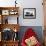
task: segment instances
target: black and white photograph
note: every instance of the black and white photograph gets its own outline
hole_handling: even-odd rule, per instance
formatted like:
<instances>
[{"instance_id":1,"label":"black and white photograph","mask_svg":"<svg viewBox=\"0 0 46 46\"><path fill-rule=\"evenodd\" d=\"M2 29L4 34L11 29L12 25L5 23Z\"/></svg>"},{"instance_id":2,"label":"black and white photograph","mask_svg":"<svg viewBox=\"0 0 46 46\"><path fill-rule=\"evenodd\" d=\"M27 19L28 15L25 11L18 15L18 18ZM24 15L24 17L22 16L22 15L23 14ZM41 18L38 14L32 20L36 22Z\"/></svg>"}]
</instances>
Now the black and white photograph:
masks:
<instances>
[{"instance_id":1,"label":"black and white photograph","mask_svg":"<svg viewBox=\"0 0 46 46\"><path fill-rule=\"evenodd\" d=\"M36 17L36 9L34 8L24 8L23 11L23 18L26 19L35 19Z\"/></svg>"}]
</instances>

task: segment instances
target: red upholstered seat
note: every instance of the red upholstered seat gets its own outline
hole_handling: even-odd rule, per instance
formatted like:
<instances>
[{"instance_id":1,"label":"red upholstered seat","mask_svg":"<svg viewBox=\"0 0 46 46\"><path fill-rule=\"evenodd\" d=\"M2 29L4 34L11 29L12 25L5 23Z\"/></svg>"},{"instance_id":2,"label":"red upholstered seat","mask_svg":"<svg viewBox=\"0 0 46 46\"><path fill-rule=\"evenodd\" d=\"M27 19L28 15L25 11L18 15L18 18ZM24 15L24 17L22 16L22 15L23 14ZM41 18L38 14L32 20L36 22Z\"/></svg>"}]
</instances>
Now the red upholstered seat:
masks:
<instances>
[{"instance_id":1,"label":"red upholstered seat","mask_svg":"<svg viewBox=\"0 0 46 46\"><path fill-rule=\"evenodd\" d=\"M33 28L28 28L25 33L23 38L22 39L21 45L23 46L27 46L25 42L25 39L29 39L27 38L34 36L35 37L37 37L36 33L31 29ZM34 46L41 46L40 42L38 40L38 43ZM38 38L36 38L36 39L37 39Z\"/></svg>"}]
</instances>

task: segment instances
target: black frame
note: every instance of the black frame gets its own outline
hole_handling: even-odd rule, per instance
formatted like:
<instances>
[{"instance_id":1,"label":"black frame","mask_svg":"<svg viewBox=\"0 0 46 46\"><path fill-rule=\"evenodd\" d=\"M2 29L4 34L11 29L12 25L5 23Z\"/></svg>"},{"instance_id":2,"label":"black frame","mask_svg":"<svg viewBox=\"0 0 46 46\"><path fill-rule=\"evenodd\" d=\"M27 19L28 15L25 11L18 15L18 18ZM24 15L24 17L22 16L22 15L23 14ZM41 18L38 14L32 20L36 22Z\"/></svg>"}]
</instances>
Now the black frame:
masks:
<instances>
[{"instance_id":1,"label":"black frame","mask_svg":"<svg viewBox=\"0 0 46 46\"><path fill-rule=\"evenodd\" d=\"M23 8L23 17L24 19L36 19L36 8ZM32 10L32 12L34 12L34 15L32 16L32 15L29 15L29 16L28 15L26 17L25 14L26 13L25 10L28 10L27 12ZM34 11L33 11L34 10Z\"/></svg>"}]
</instances>

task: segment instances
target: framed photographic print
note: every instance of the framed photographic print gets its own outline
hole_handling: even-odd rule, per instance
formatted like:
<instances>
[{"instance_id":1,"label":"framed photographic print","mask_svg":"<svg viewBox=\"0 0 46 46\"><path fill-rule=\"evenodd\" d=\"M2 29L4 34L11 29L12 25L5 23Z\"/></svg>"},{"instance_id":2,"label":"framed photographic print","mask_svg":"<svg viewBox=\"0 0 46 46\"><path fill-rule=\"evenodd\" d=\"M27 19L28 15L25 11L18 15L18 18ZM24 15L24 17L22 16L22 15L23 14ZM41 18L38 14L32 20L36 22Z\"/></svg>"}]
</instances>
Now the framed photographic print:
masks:
<instances>
[{"instance_id":1,"label":"framed photographic print","mask_svg":"<svg viewBox=\"0 0 46 46\"><path fill-rule=\"evenodd\" d=\"M2 15L9 15L9 10L2 10Z\"/></svg>"},{"instance_id":2,"label":"framed photographic print","mask_svg":"<svg viewBox=\"0 0 46 46\"><path fill-rule=\"evenodd\" d=\"M36 17L36 8L24 8L23 11L23 18L26 19L35 19Z\"/></svg>"}]
</instances>

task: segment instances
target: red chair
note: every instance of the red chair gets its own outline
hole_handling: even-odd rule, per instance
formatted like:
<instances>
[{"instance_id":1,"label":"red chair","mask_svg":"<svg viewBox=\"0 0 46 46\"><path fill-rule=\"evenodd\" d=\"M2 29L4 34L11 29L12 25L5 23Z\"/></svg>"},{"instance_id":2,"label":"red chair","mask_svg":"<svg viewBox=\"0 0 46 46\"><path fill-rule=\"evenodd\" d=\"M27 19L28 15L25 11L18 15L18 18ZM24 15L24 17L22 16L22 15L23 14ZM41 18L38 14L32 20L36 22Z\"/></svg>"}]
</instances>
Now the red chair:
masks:
<instances>
[{"instance_id":1,"label":"red chair","mask_svg":"<svg viewBox=\"0 0 46 46\"><path fill-rule=\"evenodd\" d=\"M31 28L27 29L27 31L25 33L23 38L22 39L21 46L27 46L25 42L25 40L33 36L37 39L37 35L36 34L32 29L33 28ZM38 41L36 45L34 46L41 46L40 42L37 40Z\"/></svg>"}]
</instances>

